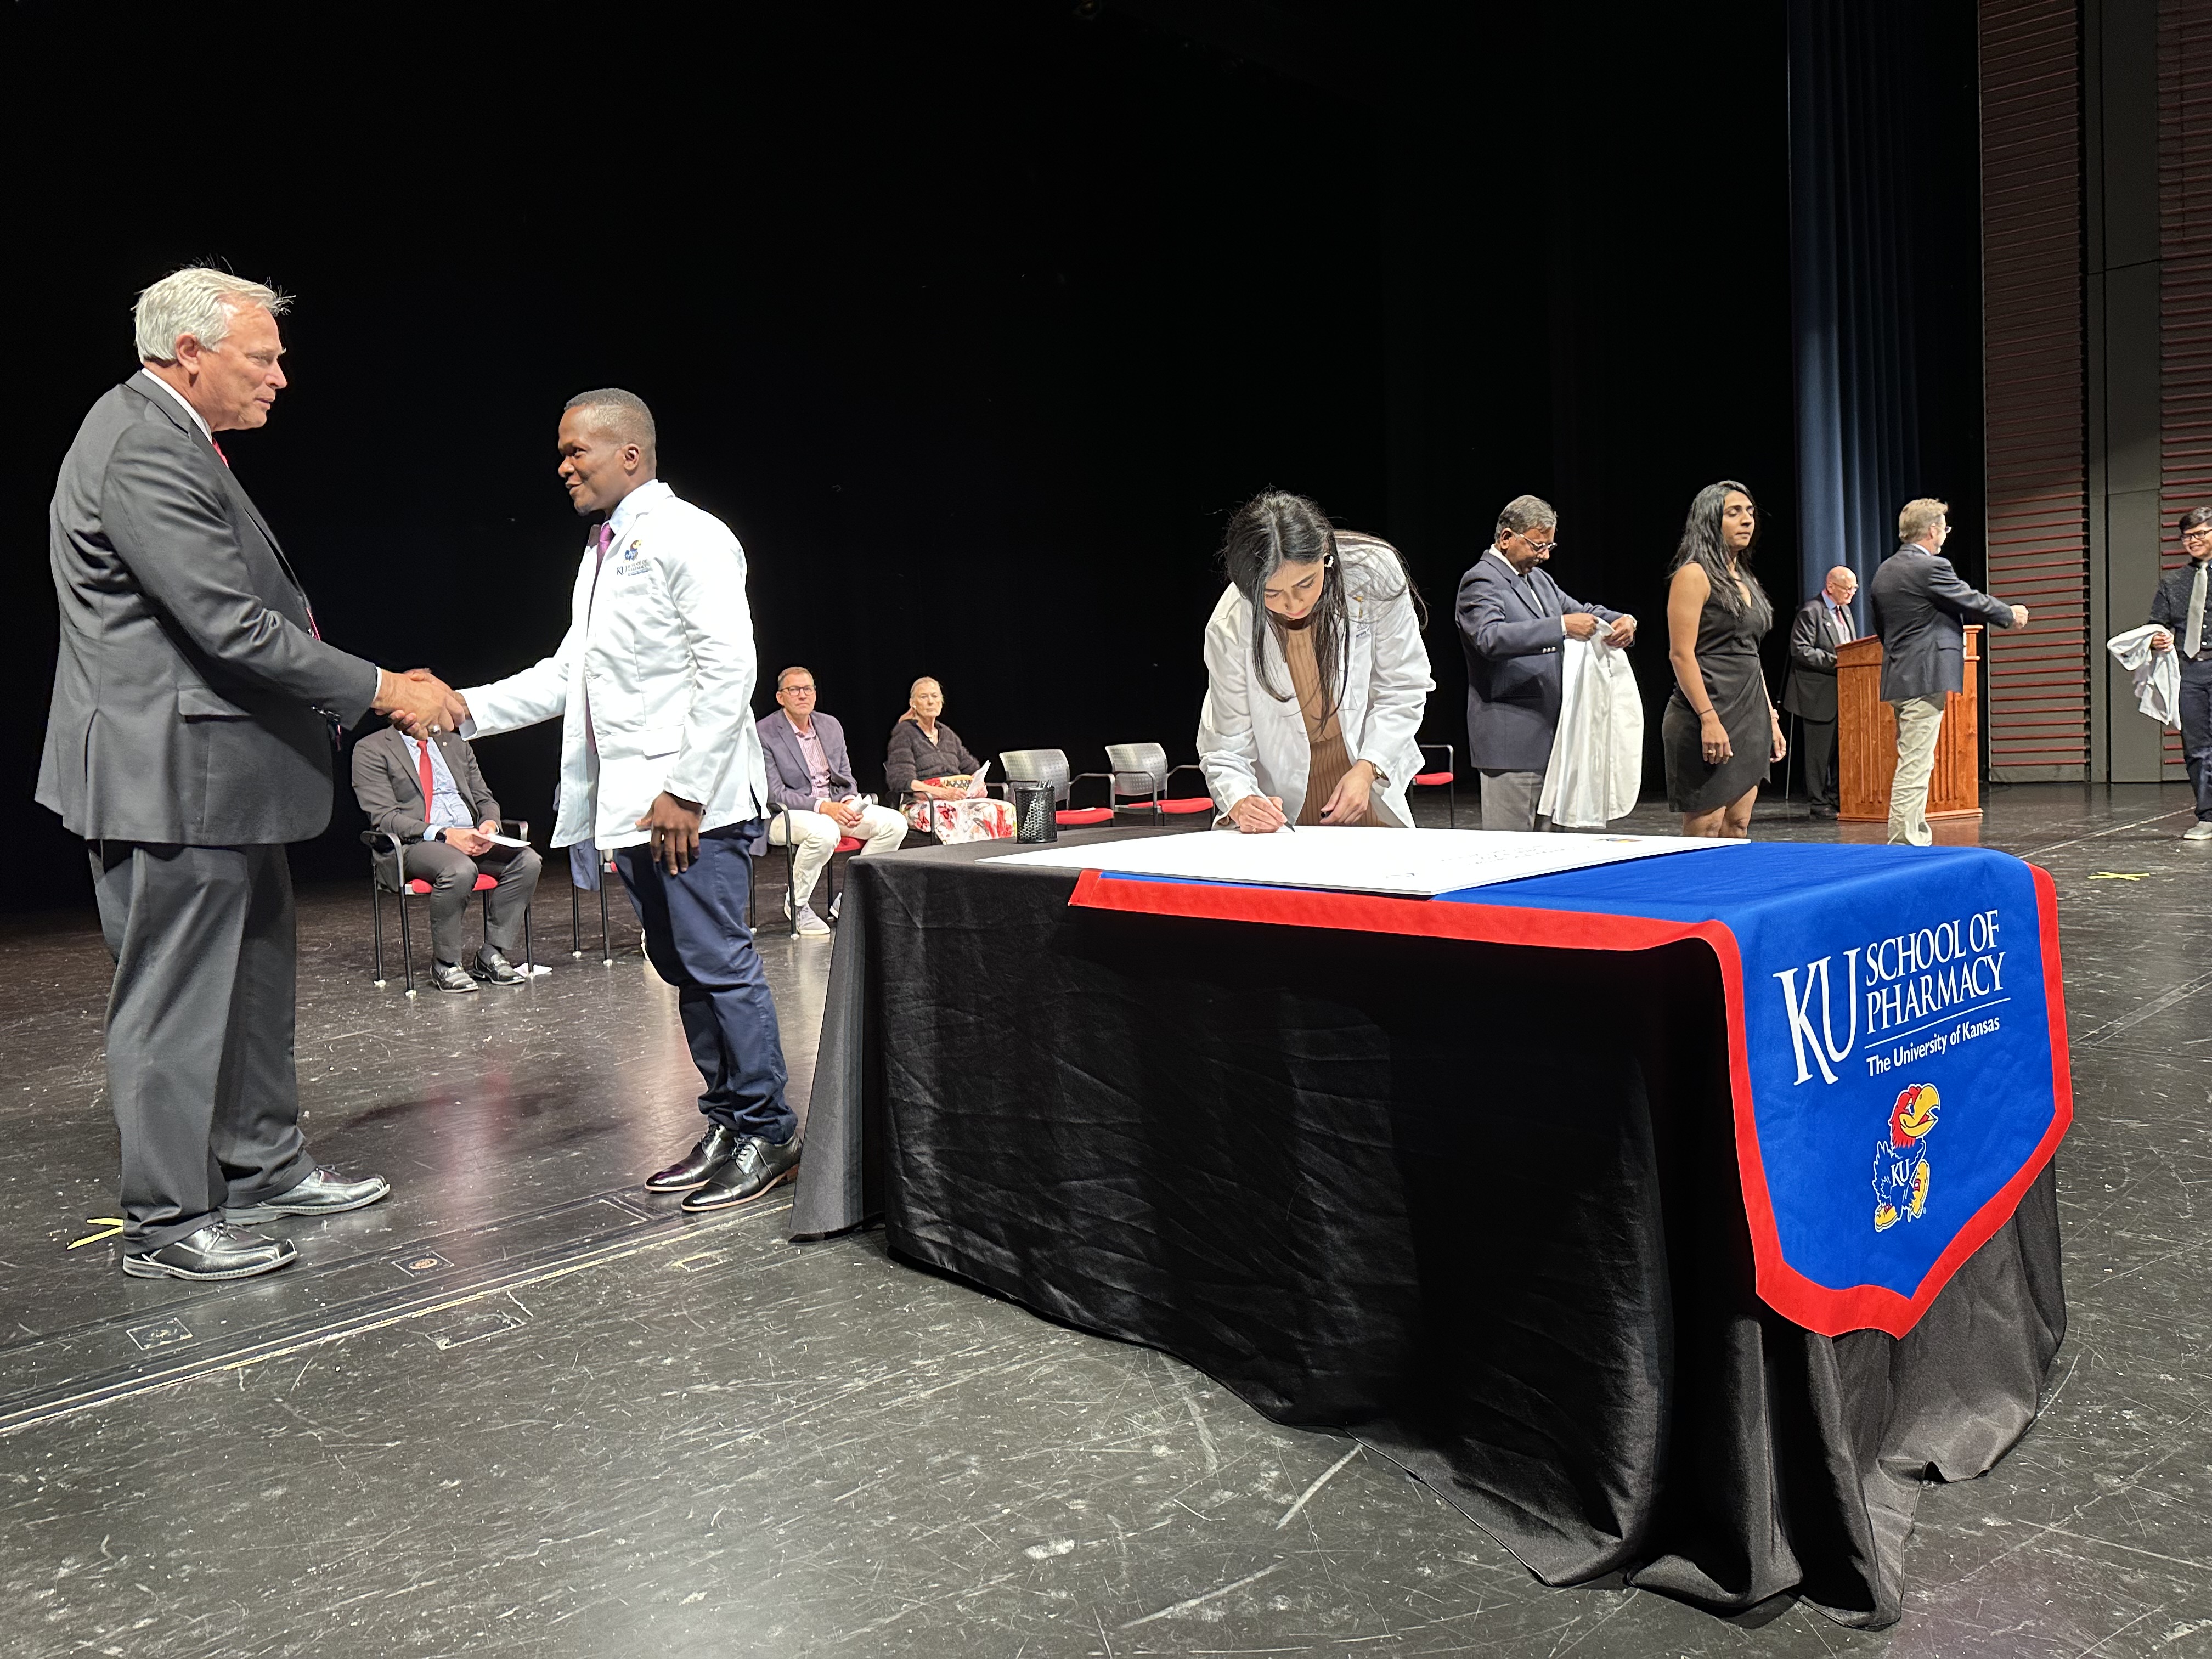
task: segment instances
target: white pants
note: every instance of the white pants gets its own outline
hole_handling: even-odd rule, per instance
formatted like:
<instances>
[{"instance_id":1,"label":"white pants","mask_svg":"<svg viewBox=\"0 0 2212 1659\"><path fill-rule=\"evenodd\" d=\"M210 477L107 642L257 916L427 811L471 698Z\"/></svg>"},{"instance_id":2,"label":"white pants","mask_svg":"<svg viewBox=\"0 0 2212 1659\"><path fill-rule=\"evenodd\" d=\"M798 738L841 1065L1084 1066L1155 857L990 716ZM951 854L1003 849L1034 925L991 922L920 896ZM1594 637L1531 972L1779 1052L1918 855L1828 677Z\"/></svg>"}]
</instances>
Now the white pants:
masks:
<instances>
[{"instance_id":1,"label":"white pants","mask_svg":"<svg viewBox=\"0 0 2212 1659\"><path fill-rule=\"evenodd\" d=\"M792 884L793 908L807 904L821 872L830 860L845 831L827 814L794 811L773 816L769 824L769 843L781 847L796 842ZM852 834L866 842L860 856L897 851L908 827L902 814L879 805L862 807L860 819Z\"/></svg>"},{"instance_id":2,"label":"white pants","mask_svg":"<svg viewBox=\"0 0 2212 1659\"><path fill-rule=\"evenodd\" d=\"M1925 814L1936 750L1947 701L1944 696L1904 699L1893 704L1898 732L1898 758L1890 795L1887 840L1891 844L1930 845L1933 836Z\"/></svg>"}]
</instances>

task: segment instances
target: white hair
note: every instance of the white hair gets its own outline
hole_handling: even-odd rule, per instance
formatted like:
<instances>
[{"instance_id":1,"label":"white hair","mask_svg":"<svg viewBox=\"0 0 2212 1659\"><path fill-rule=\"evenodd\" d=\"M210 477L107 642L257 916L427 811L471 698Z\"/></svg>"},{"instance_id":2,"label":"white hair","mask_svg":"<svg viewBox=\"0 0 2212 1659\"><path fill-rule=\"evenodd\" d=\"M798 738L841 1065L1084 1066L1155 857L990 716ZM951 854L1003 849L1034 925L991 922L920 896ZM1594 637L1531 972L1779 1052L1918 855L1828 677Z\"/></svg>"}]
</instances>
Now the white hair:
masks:
<instances>
[{"instance_id":1,"label":"white hair","mask_svg":"<svg viewBox=\"0 0 2212 1659\"><path fill-rule=\"evenodd\" d=\"M177 339L189 334L205 348L218 347L228 335L233 314L242 307L258 307L277 317L289 310L291 298L268 286L243 279L228 271L191 266L179 270L149 286L138 296L134 313L137 350L141 360L167 362L175 361Z\"/></svg>"}]
</instances>

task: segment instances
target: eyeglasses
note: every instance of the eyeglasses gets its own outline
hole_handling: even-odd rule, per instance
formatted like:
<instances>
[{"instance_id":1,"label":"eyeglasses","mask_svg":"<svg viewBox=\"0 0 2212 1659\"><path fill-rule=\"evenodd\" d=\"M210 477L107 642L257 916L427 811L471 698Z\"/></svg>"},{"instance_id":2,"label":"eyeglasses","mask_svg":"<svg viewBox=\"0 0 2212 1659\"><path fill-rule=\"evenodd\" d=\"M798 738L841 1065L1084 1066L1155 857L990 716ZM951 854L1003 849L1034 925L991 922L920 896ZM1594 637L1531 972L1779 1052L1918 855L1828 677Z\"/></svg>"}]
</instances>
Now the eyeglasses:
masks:
<instances>
[{"instance_id":1,"label":"eyeglasses","mask_svg":"<svg viewBox=\"0 0 2212 1659\"><path fill-rule=\"evenodd\" d=\"M788 695L815 695L817 689L813 684L789 684L781 689Z\"/></svg>"},{"instance_id":2,"label":"eyeglasses","mask_svg":"<svg viewBox=\"0 0 2212 1659\"><path fill-rule=\"evenodd\" d=\"M1524 532L1514 532L1532 551L1540 554L1547 554L1557 549L1560 544L1557 539L1540 542L1534 539Z\"/></svg>"},{"instance_id":3,"label":"eyeglasses","mask_svg":"<svg viewBox=\"0 0 2212 1659\"><path fill-rule=\"evenodd\" d=\"M2181 532L2181 538L2184 542L2198 540L2212 537L2212 526L2201 526Z\"/></svg>"}]
</instances>

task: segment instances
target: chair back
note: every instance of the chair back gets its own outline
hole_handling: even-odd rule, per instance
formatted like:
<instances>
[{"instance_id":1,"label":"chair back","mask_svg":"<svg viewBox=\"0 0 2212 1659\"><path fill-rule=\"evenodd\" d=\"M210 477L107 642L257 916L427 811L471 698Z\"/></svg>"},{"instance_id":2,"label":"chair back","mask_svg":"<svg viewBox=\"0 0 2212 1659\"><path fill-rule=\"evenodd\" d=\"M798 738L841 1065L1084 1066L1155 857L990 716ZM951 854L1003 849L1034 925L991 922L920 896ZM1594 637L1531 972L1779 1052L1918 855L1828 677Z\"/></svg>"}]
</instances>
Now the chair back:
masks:
<instances>
[{"instance_id":1,"label":"chair back","mask_svg":"<svg viewBox=\"0 0 2212 1659\"><path fill-rule=\"evenodd\" d=\"M1164 793L1170 769L1164 746L1155 743L1109 744L1105 750L1115 796L1148 796Z\"/></svg>"},{"instance_id":2,"label":"chair back","mask_svg":"<svg viewBox=\"0 0 2212 1659\"><path fill-rule=\"evenodd\" d=\"M1044 783L1053 789L1055 807L1066 805L1070 792L1071 768L1064 751L1054 749L1001 751L999 757L1000 775L1006 782L1025 781Z\"/></svg>"}]
</instances>

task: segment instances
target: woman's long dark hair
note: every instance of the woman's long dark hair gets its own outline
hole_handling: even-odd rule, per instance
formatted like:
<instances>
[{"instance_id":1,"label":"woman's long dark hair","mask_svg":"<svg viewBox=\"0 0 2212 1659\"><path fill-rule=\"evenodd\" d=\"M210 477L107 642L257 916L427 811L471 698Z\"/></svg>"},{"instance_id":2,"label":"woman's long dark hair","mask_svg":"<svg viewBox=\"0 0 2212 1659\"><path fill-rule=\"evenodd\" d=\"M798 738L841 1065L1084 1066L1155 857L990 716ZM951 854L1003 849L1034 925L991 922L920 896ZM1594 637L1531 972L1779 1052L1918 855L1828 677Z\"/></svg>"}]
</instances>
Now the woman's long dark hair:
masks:
<instances>
[{"instance_id":1,"label":"woman's long dark hair","mask_svg":"<svg viewBox=\"0 0 2212 1659\"><path fill-rule=\"evenodd\" d=\"M1733 561L1722 539L1723 508L1728 494L1741 493L1757 507L1747 489L1737 481L1723 480L1702 488L1690 505L1680 541L1668 571L1669 579L1686 565L1694 563L1703 569L1723 610L1731 613L1748 613L1756 632L1763 635L1772 626L1772 604L1750 566L1763 522L1755 517L1752 542ZM1739 576L1748 592L1748 605L1736 581Z\"/></svg>"},{"instance_id":2,"label":"woman's long dark hair","mask_svg":"<svg viewBox=\"0 0 2212 1659\"><path fill-rule=\"evenodd\" d=\"M1349 631L1342 554L1389 545L1374 538L1337 531L1316 502L1289 492L1267 490L1249 501L1231 517L1219 556L1228 580L1252 605L1255 614L1251 647L1252 673L1261 689L1278 702L1289 701L1295 690L1277 690L1264 653L1265 640L1272 632L1279 652L1285 648L1285 625L1265 604L1265 584L1285 563L1323 563L1325 571L1322 594L1310 614L1316 662L1324 680L1325 720L1335 713L1340 702L1348 661ZM1381 602L1410 596L1425 623L1425 609L1408 574L1397 591L1371 596Z\"/></svg>"}]
</instances>

